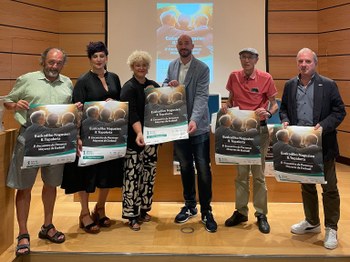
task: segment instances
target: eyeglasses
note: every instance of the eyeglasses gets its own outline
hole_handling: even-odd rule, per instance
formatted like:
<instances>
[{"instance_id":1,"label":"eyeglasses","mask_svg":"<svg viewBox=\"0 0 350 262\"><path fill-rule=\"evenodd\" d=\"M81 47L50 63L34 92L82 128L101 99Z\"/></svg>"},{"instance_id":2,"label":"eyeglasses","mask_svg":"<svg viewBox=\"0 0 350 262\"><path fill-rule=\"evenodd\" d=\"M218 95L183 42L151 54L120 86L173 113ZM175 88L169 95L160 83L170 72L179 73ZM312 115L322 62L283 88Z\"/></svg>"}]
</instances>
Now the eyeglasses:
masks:
<instances>
[{"instance_id":1,"label":"eyeglasses","mask_svg":"<svg viewBox=\"0 0 350 262\"><path fill-rule=\"evenodd\" d=\"M240 60L244 60L249 59L247 60L252 60L257 58L257 56L253 55L252 56L248 56L242 55L241 57L240 55Z\"/></svg>"}]
</instances>

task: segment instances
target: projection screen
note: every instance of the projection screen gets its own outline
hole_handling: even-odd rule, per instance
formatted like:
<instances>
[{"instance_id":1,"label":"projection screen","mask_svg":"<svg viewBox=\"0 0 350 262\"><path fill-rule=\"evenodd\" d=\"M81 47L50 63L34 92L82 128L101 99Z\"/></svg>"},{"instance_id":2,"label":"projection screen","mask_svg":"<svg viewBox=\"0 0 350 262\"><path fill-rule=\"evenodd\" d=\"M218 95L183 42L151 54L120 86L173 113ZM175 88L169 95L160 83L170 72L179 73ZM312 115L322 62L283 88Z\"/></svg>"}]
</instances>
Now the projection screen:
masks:
<instances>
[{"instance_id":1,"label":"projection screen","mask_svg":"<svg viewBox=\"0 0 350 262\"><path fill-rule=\"evenodd\" d=\"M151 0L107 0L107 42L109 53L108 70L116 73L120 76L122 84L130 78L132 74L126 63L127 57L135 50L143 50L149 52L152 57L151 68L147 77L161 84L164 80L168 64L172 60L178 57L176 46L176 38L183 33L191 35L195 45L193 52L194 56L206 63L210 68L210 93L219 94L223 97L227 97L226 84L230 71L241 69L238 53L244 47L255 47L259 52L259 60L256 68L266 70L265 21L265 0L239 0L185 1L181 0L175 1Z\"/></svg>"}]
</instances>

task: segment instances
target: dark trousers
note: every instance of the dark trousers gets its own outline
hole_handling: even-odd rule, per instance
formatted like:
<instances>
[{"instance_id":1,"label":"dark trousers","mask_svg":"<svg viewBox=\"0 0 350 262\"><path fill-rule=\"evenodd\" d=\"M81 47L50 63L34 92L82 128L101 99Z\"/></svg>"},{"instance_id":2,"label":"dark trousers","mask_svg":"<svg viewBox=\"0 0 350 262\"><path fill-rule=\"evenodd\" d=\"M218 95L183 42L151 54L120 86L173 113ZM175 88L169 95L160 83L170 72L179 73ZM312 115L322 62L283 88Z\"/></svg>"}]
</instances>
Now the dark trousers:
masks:
<instances>
[{"instance_id":1,"label":"dark trousers","mask_svg":"<svg viewBox=\"0 0 350 262\"><path fill-rule=\"evenodd\" d=\"M325 227L329 227L333 229L337 230L337 226L340 216L340 198L338 189L337 184L337 180L335 166L335 160L332 160L324 162L324 169L325 179L328 184L321 184L323 192L322 194L324 213L324 223ZM305 216L306 220L313 225L320 224L319 211L319 206L317 190L315 184L302 184L302 196Z\"/></svg>"},{"instance_id":2,"label":"dark trousers","mask_svg":"<svg viewBox=\"0 0 350 262\"><path fill-rule=\"evenodd\" d=\"M183 194L185 201L185 205L191 207L196 207L196 202L195 171L193 161L197 170L197 178L199 198L199 202L201 206L201 213L205 213L212 210L210 204L212 197L212 180L210 164L210 155L209 132L204 134L192 137L188 139L175 141L174 146L176 155L180 163L181 176L183 188Z\"/></svg>"}]
</instances>

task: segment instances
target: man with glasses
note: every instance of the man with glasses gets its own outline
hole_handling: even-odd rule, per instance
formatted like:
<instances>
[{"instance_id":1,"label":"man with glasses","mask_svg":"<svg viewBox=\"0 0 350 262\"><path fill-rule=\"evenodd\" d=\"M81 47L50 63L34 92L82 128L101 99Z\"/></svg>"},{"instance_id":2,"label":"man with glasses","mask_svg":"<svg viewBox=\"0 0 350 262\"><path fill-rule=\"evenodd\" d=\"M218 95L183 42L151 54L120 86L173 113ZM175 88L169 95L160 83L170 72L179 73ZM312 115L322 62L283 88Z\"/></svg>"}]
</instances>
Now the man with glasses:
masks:
<instances>
[{"instance_id":1,"label":"man with glasses","mask_svg":"<svg viewBox=\"0 0 350 262\"><path fill-rule=\"evenodd\" d=\"M223 105L223 110L226 111L228 107L237 107L241 110L253 110L260 119L260 141L261 165L239 165L237 176L235 180L236 192L236 210L231 217L225 221L225 226L231 227L239 224L248 221L249 182L249 175L252 174L253 180L253 203L255 210L255 216L257 219L259 230L267 235L270 231L270 227L267 221L267 191L264 174L265 162L265 158L269 142L269 138L266 120L278 111L278 106L275 98L277 90L271 75L255 68L255 66L259 59L259 55L256 49L252 48L244 48L239 53L242 69L231 73L228 80L226 88L229 92L229 97L225 105Z\"/></svg>"}]
</instances>

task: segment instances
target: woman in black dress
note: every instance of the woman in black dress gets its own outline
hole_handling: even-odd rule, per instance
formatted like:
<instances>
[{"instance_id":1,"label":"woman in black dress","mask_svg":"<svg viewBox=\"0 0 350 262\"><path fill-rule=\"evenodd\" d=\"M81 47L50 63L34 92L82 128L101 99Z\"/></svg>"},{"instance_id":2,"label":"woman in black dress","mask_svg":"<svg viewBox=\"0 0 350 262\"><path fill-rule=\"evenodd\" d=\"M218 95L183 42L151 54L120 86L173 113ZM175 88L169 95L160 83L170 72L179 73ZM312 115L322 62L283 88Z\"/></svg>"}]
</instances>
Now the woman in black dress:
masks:
<instances>
[{"instance_id":1,"label":"woman in black dress","mask_svg":"<svg viewBox=\"0 0 350 262\"><path fill-rule=\"evenodd\" d=\"M129 114L127 148L124 165L123 201L123 206L122 217L129 220L129 225L132 230L136 231L140 230L140 222L147 222L151 220L151 216L147 212L151 210L153 195L153 188L156 174L157 152L157 145L145 145L142 131L144 123L145 101L145 95L144 91L148 86L160 87L156 82L146 78L150 66L151 58L147 52L141 51L134 51L129 57L127 62L130 68L133 73L133 77L124 84L121 93L121 101L125 101L129 102Z\"/></svg>"},{"instance_id":2,"label":"woman in black dress","mask_svg":"<svg viewBox=\"0 0 350 262\"><path fill-rule=\"evenodd\" d=\"M123 159L116 159L85 167L77 167L77 159L74 163L66 164L65 166L62 184L62 188L65 189L65 193L69 194L78 192L80 197L81 211L79 218L79 226L88 233L98 233L101 227L109 227L112 221L105 215L105 204L110 188L118 187L122 187ZM86 73L79 78L76 83L73 92L73 103L79 102L83 103L91 101L97 101L120 100L121 87L119 77L114 73L109 72L105 69L108 58L108 50L103 42L90 42L87 47L87 53L91 66L91 70ZM96 187L99 188L98 200L92 213L90 213L89 206L89 193L95 192ZM81 140L78 138L78 144L81 150Z\"/></svg>"}]
</instances>

